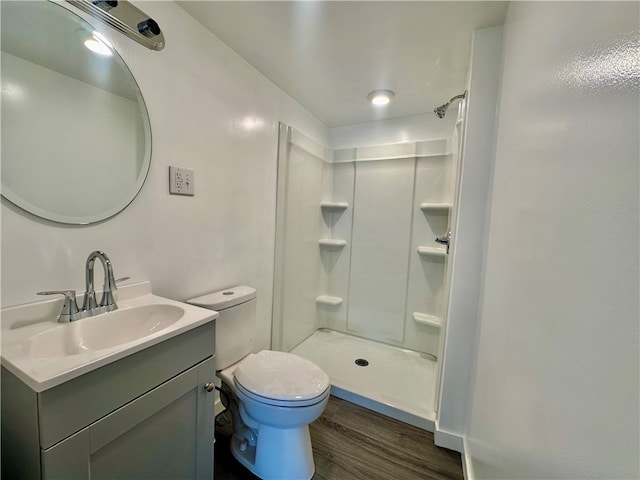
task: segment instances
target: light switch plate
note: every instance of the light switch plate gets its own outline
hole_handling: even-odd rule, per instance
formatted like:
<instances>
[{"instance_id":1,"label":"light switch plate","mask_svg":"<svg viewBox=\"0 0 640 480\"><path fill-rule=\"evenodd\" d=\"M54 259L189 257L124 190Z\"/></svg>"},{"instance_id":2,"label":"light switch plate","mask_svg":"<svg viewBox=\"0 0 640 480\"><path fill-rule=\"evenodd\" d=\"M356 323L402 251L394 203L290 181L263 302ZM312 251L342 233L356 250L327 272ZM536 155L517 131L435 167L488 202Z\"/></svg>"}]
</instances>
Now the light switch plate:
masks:
<instances>
[{"instance_id":1,"label":"light switch plate","mask_svg":"<svg viewBox=\"0 0 640 480\"><path fill-rule=\"evenodd\" d=\"M192 196L195 194L194 185L194 171L190 169L169 166L169 193L171 194Z\"/></svg>"}]
</instances>

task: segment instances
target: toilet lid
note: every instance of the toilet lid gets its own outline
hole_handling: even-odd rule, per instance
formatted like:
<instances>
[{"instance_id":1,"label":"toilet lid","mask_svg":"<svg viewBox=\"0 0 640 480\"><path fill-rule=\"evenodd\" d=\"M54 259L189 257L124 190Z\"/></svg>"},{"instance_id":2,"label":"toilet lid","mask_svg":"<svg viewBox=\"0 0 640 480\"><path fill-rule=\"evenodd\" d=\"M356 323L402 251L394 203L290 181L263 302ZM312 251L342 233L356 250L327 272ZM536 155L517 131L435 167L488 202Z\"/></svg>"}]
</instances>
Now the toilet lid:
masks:
<instances>
[{"instance_id":1,"label":"toilet lid","mask_svg":"<svg viewBox=\"0 0 640 480\"><path fill-rule=\"evenodd\" d=\"M311 399L321 395L330 387L330 380L326 373L316 365L310 361L293 354L288 353L264 350L256 354L251 354L245 358L235 370L234 374L236 382L247 391L266 398L289 401L299 401Z\"/></svg>"}]
</instances>

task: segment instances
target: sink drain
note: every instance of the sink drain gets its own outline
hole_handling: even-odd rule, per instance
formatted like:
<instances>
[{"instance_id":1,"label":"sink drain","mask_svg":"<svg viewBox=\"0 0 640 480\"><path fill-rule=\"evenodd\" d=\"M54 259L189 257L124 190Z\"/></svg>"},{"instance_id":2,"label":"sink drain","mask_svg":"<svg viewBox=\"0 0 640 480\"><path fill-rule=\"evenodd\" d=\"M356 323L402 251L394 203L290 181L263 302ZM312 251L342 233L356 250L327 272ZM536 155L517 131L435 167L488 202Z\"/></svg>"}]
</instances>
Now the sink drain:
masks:
<instances>
[{"instance_id":1,"label":"sink drain","mask_svg":"<svg viewBox=\"0 0 640 480\"><path fill-rule=\"evenodd\" d=\"M359 366L363 367L369 365L369 362L365 359L356 359L355 362L356 365Z\"/></svg>"}]
</instances>

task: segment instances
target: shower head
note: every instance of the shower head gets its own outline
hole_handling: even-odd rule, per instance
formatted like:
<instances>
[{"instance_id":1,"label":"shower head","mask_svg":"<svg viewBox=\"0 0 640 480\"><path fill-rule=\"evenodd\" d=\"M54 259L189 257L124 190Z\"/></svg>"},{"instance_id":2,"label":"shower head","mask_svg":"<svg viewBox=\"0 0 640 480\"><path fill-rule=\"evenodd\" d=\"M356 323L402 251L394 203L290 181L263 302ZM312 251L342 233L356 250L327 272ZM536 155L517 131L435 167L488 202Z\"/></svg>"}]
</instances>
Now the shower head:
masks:
<instances>
[{"instance_id":1,"label":"shower head","mask_svg":"<svg viewBox=\"0 0 640 480\"><path fill-rule=\"evenodd\" d=\"M445 117L447 109L452 102L457 99L462 99L466 97L466 90L464 93L453 97L449 101L442 105L435 108L434 112L437 117L441 119Z\"/></svg>"},{"instance_id":2,"label":"shower head","mask_svg":"<svg viewBox=\"0 0 640 480\"><path fill-rule=\"evenodd\" d=\"M436 115L439 119L444 118L447 109L450 104L450 102L448 102L434 109L435 116Z\"/></svg>"}]
</instances>

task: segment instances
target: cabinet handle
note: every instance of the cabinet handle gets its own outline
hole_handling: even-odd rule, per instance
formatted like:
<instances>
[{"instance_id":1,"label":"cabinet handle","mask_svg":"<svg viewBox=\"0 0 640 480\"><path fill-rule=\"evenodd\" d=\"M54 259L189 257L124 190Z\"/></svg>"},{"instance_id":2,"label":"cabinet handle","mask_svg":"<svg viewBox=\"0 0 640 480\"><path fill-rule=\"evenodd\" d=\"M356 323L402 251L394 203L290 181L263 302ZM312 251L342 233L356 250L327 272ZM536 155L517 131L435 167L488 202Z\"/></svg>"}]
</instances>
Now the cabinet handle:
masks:
<instances>
[{"instance_id":1,"label":"cabinet handle","mask_svg":"<svg viewBox=\"0 0 640 480\"><path fill-rule=\"evenodd\" d=\"M207 383L204 385L204 389L208 392L212 392L215 388L215 387L214 383L213 383L209 382L211 383Z\"/></svg>"}]
</instances>

